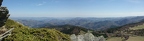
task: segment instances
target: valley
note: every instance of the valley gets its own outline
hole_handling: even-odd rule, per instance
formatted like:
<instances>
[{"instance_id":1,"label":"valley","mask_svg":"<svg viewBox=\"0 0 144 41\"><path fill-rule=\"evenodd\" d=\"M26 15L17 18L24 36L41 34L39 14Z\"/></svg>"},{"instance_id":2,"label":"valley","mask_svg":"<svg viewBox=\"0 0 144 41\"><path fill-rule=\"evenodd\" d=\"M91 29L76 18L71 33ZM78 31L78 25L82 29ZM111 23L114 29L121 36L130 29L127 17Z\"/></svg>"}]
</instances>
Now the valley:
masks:
<instances>
[{"instance_id":1,"label":"valley","mask_svg":"<svg viewBox=\"0 0 144 41\"><path fill-rule=\"evenodd\" d=\"M47 24L43 23L45 24L39 26L38 24L38 27L35 28L39 29L42 28L55 29L63 33L70 35L74 34L77 35L81 35L85 34L89 31L95 36L99 37L100 36L104 36L106 40L107 41L137 41L135 40L139 41L143 41L144 35L144 31L143 33L144 29L143 27L144 27L143 23L144 25L144 21L142 16L138 16L140 17L133 17L121 18L123 19L119 18L116 20L110 20L112 19L109 20L97 21L97 24L99 25L103 25L101 26L100 27L95 29L94 28L92 29L88 27L87 28L75 25L65 24L65 23L61 23L61 25L57 25L53 24L53 25L51 24L53 23L57 23L53 21L53 22L48 24ZM114 24L118 23L120 25L111 25L108 23L112 23L113 24L114 21L116 23ZM100 30L99 28L102 28L102 27L105 28L104 26L109 26L107 27L105 27L108 29L101 29ZM20 22L20 20L23 20L21 19L15 19L15 20ZM79 21L73 22L76 23L80 21L82 20L80 18ZM30 19L34 21L33 22L34 24L36 20L32 19ZM134 20L137 18L139 18L139 20ZM41 22L39 21L37 20L37 22ZM21 21L21 22L25 22L25 21ZM61 22L58 20L57 20L57 21ZM63 22L65 20L61 21ZM25 25L27 23L23 24ZM110 25L112 27L109 27ZM87 21L89 21L88 19ZM90 23L89 25L91 25ZM109 22L110 21L112 22ZM98 29L99 30L96 30Z\"/></svg>"},{"instance_id":2,"label":"valley","mask_svg":"<svg viewBox=\"0 0 144 41\"><path fill-rule=\"evenodd\" d=\"M112 18L79 18L81 17L75 18L51 18L47 17L49 18L45 17L37 17L39 18L35 17L27 17L29 18L25 17L19 17L21 18L16 17L10 18L21 23L25 25L33 28L44 27L48 27L62 25L71 25L83 27L89 29L98 30L102 30L110 28L122 26L127 24L132 23L138 22L143 19L144 19L144 16L136 16L132 17L126 17Z\"/></svg>"}]
</instances>

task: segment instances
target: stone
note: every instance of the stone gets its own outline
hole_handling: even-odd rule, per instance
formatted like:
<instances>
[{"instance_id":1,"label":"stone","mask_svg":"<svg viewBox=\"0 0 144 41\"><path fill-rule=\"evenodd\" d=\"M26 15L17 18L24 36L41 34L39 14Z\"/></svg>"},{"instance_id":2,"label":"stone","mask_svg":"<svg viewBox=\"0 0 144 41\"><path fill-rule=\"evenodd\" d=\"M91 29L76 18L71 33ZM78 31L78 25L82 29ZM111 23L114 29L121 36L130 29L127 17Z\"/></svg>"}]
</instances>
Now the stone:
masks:
<instances>
[{"instance_id":1,"label":"stone","mask_svg":"<svg viewBox=\"0 0 144 41\"><path fill-rule=\"evenodd\" d=\"M71 40L72 41L106 41L106 40L103 36L95 37L92 33L88 32L88 33L75 36L77 35L73 34L70 36Z\"/></svg>"},{"instance_id":2,"label":"stone","mask_svg":"<svg viewBox=\"0 0 144 41\"><path fill-rule=\"evenodd\" d=\"M2 34L8 30L4 27L6 26L4 26L0 28L0 34Z\"/></svg>"},{"instance_id":3,"label":"stone","mask_svg":"<svg viewBox=\"0 0 144 41\"><path fill-rule=\"evenodd\" d=\"M72 41L77 41L77 36L74 34L73 33L70 37Z\"/></svg>"}]
</instances>

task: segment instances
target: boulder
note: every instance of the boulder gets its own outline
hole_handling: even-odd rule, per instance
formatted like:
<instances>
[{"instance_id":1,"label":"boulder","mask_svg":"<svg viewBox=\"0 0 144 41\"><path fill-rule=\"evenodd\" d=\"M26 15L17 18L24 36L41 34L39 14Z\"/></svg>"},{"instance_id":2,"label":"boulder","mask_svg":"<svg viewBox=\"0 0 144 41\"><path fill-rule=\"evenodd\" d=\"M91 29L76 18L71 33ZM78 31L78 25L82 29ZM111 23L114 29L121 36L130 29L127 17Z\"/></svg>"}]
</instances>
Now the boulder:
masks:
<instances>
[{"instance_id":1,"label":"boulder","mask_svg":"<svg viewBox=\"0 0 144 41\"><path fill-rule=\"evenodd\" d=\"M102 36L97 37L93 35L93 34L88 32L88 33L80 35L77 35L77 36L74 34L73 34L70 36L71 40L72 41L106 41L106 39Z\"/></svg>"}]
</instances>

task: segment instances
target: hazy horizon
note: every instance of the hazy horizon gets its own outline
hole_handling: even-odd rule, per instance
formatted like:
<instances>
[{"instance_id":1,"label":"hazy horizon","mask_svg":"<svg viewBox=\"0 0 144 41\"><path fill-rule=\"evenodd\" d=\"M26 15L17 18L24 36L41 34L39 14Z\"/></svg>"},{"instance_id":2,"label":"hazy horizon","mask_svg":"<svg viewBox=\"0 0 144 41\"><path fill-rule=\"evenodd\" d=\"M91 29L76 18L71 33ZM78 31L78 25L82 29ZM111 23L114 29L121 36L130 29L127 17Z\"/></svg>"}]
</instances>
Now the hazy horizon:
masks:
<instances>
[{"instance_id":1,"label":"hazy horizon","mask_svg":"<svg viewBox=\"0 0 144 41\"><path fill-rule=\"evenodd\" d=\"M144 16L144 0L4 0L3 5L1 6L5 6L9 9L11 16L9 17L121 17L136 16Z\"/></svg>"},{"instance_id":2,"label":"hazy horizon","mask_svg":"<svg viewBox=\"0 0 144 41\"><path fill-rule=\"evenodd\" d=\"M126 16L124 17L9 17L12 18L121 18L134 17L144 17L144 16Z\"/></svg>"}]
</instances>

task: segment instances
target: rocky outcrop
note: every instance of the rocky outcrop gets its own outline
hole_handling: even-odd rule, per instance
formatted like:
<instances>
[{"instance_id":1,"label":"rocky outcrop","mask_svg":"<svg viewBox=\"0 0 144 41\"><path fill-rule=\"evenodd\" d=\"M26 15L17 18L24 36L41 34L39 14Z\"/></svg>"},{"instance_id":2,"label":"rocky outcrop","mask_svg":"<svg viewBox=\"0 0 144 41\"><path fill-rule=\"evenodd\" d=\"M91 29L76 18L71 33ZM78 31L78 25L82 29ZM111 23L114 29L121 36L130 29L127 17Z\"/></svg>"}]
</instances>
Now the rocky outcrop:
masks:
<instances>
[{"instance_id":1,"label":"rocky outcrop","mask_svg":"<svg viewBox=\"0 0 144 41\"><path fill-rule=\"evenodd\" d=\"M0 0L0 34L4 33L7 29L4 27L6 26L4 26L9 16L10 16L9 11L7 8L8 7L1 7L3 0Z\"/></svg>"},{"instance_id":2,"label":"rocky outcrop","mask_svg":"<svg viewBox=\"0 0 144 41\"><path fill-rule=\"evenodd\" d=\"M0 27L4 26L6 22L6 21L10 15L9 13L8 15L9 12L7 8L5 7L0 7Z\"/></svg>"},{"instance_id":3,"label":"rocky outcrop","mask_svg":"<svg viewBox=\"0 0 144 41\"><path fill-rule=\"evenodd\" d=\"M87 33L82 35L77 35L77 36L74 34L73 34L70 36L71 40L72 41L105 41L105 38L102 36L96 37L91 33Z\"/></svg>"},{"instance_id":4,"label":"rocky outcrop","mask_svg":"<svg viewBox=\"0 0 144 41\"><path fill-rule=\"evenodd\" d=\"M8 9L5 7L1 7L3 0L0 0L0 27L4 26L7 19L8 19L9 15L8 13L9 13Z\"/></svg>"}]
</instances>

